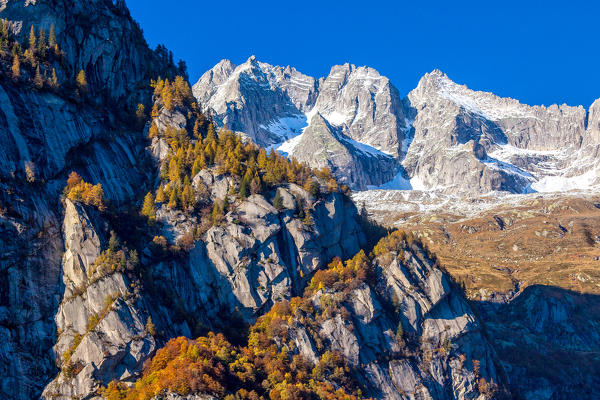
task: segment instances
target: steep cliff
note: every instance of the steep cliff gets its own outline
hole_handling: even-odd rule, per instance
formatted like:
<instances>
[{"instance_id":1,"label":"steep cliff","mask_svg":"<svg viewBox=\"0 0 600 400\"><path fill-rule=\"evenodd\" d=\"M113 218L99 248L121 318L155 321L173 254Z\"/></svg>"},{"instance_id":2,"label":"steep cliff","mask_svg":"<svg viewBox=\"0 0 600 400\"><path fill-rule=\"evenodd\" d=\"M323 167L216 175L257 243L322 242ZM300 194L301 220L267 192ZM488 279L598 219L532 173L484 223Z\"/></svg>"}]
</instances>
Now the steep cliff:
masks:
<instances>
[{"instance_id":1,"label":"steep cliff","mask_svg":"<svg viewBox=\"0 0 600 400\"><path fill-rule=\"evenodd\" d=\"M35 68L23 62L19 79L11 76L9 62L3 52L0 85L0 152L1 199L0 218L3 233L0 238L2 251L0 280L2 289L0 309L0 328L4 355L0 360L0 391L5 398L28 399L38 397L45 385L56 373L51 349L56 339L55 315L63 294L61 261L64 244L61 233L62 209L59 200L67 174L75 168L88 182L101 183L106 197L113 206L121 206L135 197L144 179L144 147L140 133L131 133L132 124L122 118L151 95L146 82L158 69L173 74L177 71L169 61L148 49L137 26L124 9L108 1L78 2L46 1L6 1L1 3L0 18L7 19L16 36L11 36L10 44L25 40L33 24L37 35L42 27L47 34L54 25L60 56L34 58L47 78L55 68L58 89L44 83L39 89L33 80ZM74 78L81 69L86 71L89 91L86 96L77 96ZM115 101L121 102L121 108L111 108Z\"/></svg>"}]
</instances>

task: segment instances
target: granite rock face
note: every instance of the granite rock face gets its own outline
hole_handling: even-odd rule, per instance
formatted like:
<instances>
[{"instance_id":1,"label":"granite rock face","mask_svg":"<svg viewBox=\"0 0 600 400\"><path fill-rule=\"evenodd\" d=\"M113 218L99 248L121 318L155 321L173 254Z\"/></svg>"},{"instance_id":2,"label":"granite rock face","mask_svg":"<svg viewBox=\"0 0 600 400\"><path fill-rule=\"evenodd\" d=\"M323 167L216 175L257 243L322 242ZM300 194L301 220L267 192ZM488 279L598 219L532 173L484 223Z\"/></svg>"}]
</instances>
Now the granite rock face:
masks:
<instances>
[{"instance_id":1,"label":"granite rock face","mask_svg":"<svg viewBox=\"0 0 600 400\"><path fill-rule=\"evenodd\" d=\"M390 180L397 174L399 167L396 160L374 149L354 141L344 136L340 129L333 126L326 121L321 114L317 113L312 118L309 125L305 130L303 134L294 140L294 147L288 146L286 150L299 161L306 163L314 168L329 168L340 183L346 184L350 187L359 190L367 189L367 183L374 185L385 183Z\"/></svg>"},{"instance_id":2,"label":"granite rock face","mask_svg":"<svg viewBox=\"0 0 600 400\"><path fill-rule=\"evenodd\" d=\"M424 76L408 97L414 118L414 136L402 164L408 174L418 185L418 189L439 189L450 193L479 194L495 191L518 193L529 191L550 191L574 188L584 188L597 183L595 178L597 141L594 137L594 122L596 118L593 105L589 113L592 123L588 123L588 114L583 107L555 106L529 106L509 98L501 98L491 93L474 91L453 82L439 70Z\"/></svg>"},{"instance_id":3,"label":"granite rock face","mask_svg":"<svg viewBox=\"0 0 600 400\"><path fill-rule=\"evenodd\" d=\"M64 247L62 232L63 210L60 199L67 175L74 169L88 182L101 183L106 197L111 204L119 206L131 201L145 180L143 142L139 133L133 134L120 118L127 109L151 96L146 84L156 70L175 72L169 60L148 49L138 28L120 2L100 1L81 2L69 1L11 1L0 3L0 18L6 19L19 40L26 38L32 24L49 32L51 25L55 26L58 43L65 55L63 62L54 64L62 89L57 91L36 90L26 82L3 79L0 86L0 225L2 232L0 236L0 333L3 355L0 359L0 396L13 399L38 398L44 388L57 372L52 351L57 335L55 317L64 292L61 260ZM68 87L80 69L86 71L90 92L86 101L76 101ZM146 70L147 61L155 65ZM118 101L121 107L111 107Z\"/></svg>"},{"instance_id":4,"label":"granite rock face","mask_svg":"<svg viewBox=\"0 0 600 400\"><path fill-rule=\"evenodd\" d=\"M156 51L150 50L137 23L131 17L123 0L93 0L82 2L74 0L34 0L30 1L16 0L6 0L4 7L0 7L0 18L10 21L13 30L22 43L27 41L32 24L37 31L43 28L47 34L54 24L58 44L65 54L65 62L56 70L60 81L73 80L80 70L85 71L87 80L95 99L101 104L111 103L123 107L122 100L138 99L143 93L138 84L145 83L159 75L170 74L169 53L163 48Z\"/></svg>"},{"instance_id":5,"label":"granite rock face","mask_svg":"<svg viewBox=\"0 0 600 400\"><path fill-rule=\"evenodd\" d=\"M375 276L367 283L344 290L321 289L311 297L315 315L322 315L315 320L300 315L288 321L290 334L296 346L294 351L313 361L321 358L323 350L317 350L319 343L324 349L342 354L357 380L366 391L365 396L389 399L487 399L502 395L504 390L503 371L497 361L495 351L486 338L482 325L460 291L423 251L415 244L398 253L392 252L380 256L375 262ZM328 308L333 303L337 305L334 309Z\"/></svg>"},{"instance_id":6,"label":"granite rock face","mask_svg":"<svg viewBox=\"0 0 600 400\"><path fill-rule=\"evenodd\" d=\"M193 88L194 94L203 108L214 115L217 121L235 131L243 132L259 145L280 147L281 151L302 160L315 161L314 167L330 166L337 178L348 183L351 188L364 190L370 185L380 185L390 180L397 172L399 167L395 157L403 153L402 144L409 130L404 112L404 103L389 80L372 69L348 64L333 67L328 77L317 79L302 74L293 68L273 66L258 61L252 56L248 61L237 67L227 60L222 61L203 75ZM309 149L304 146L297 146L298 141L310 142L309 138L302 139L308 126L314 134L326 139L336 150L326 156L326 160L315 158ZM334 127L337 133L332 140L332 134L326 125ZM322 117L317 120L312 119L318 113ZM321 123L322 118L327 125Z\"/></svg>"},{"instance_id":7,"label":"granite rock face","mask_svg":"<svg viewBox=\"0 0 600 400\"><path fill-rule=\"evenodd\" d=\"M141 369L143 363L156 348L156 342L146 328L148 317L145 302L135 291L133 281L123 272L106 270L98 260L107 244L107 225L95 210L86 208L67 199L63 227L66 250L63 257L63 281L65 288L63 298L55 318L58 336L54 351L61 372L44 390L43 397L57 399L86 398L93 396L100 387L116 379L126 381Z\"/></svg>"}]
</instances>

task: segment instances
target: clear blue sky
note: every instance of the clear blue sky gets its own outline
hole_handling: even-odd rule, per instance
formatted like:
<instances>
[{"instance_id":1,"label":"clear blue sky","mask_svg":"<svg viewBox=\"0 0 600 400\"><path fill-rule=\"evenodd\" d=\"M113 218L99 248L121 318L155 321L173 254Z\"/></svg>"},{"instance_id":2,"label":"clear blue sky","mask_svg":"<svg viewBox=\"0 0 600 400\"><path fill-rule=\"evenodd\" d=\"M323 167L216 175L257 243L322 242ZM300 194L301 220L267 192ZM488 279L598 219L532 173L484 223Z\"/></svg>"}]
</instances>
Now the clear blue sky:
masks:
<instances>
[{"instance_id":1,"label":"clear blue sky","mask_svg":"<svg viewBox=\"0 0 600 400\"><path fill-rule=\"evenodd\" d=\"M600 94L600 3L595 1L514 0L496 1L403 1L365 0L329 1L217 0L209 1L187 0L127 0L133 16L139 21L151 46L162 43L187 62L192 84L206 71L224 57L239 65L254 53L259 60L278 65L291 65L306 74L318 77L327 75L332 65L346 62L374 67L389 78L404 96L416 85L421 75L436 68L443 70L455 81L475 89L492 91L499 95L513 97L530 104L568 104L589 106Z\"/></svg>"}]
</instances>

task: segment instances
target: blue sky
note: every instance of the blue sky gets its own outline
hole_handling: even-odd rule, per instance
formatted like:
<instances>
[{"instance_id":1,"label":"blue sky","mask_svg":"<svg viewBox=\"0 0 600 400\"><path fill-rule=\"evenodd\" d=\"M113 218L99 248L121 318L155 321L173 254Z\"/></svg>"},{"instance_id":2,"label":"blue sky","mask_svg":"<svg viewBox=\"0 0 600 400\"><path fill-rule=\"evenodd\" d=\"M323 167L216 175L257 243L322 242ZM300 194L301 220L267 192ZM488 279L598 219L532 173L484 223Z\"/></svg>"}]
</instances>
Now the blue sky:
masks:
<instances>
[{"instance_id":1,"label":"blue sky","mask_svg":"<svg viewBox=\"0 0 600 400\"><path fill-rule=\"evenodd\" d=\"M331 66L347 62L373 67L390 78L403 96L414 88L423 74L437 68L447 73L451 79L475 89L492 91L499 95L513 97L529 104L568 104L589 106L600 94L600 34L597 28L600 14L600 2L573 0L569 1L484 1L399 1L367 0L325 1L219 0L215 1L177 0L167 3L163 0L127 0L133 16L139 21L151 46L162 43L187 62L192 82L224 57L239 65L254 53L259 60L278 65L291 65L306 74L318 77L327 75Z\"/></svg>"}]
</instances>

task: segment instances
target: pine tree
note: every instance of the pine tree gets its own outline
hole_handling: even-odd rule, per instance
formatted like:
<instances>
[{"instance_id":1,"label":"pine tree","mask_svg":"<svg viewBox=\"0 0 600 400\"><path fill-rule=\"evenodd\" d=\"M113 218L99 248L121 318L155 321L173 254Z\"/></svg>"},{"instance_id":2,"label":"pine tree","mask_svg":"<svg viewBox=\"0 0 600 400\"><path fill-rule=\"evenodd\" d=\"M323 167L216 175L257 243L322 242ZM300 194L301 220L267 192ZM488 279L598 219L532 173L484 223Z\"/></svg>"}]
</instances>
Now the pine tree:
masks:
<instances>
[{"instance_id":1,"label":"pine tree","mask_svg":"<svg viewBox=\"0 0 600 400\"><path fill-rule=\"evenodd\" d=\"M52 71L52 75L51 79L50 84L52 88L57 89L59 85L58 84L58 79L57 77L55 68L53 68Z\"/></svg>"},{"instance_id":2,"label":"pine tree","mask_svg":"<svg viewBox=\"0 0 600 400\"><path fill-rule=\"evenodd\" d=\"M222 211L224 215L228 213L229 212L229 208L230 204L228 196L226 195L222 202Z\"/></svg>"},{"instance_id":3,"label":"pine tree","mask_svg":"<svg viewBox=\"0 0 600 400\"><path fill-rule=\"evenodd\" d=\"M109 251L113 253L120 247L120 243L114 231L111 231L110 233L110 237L108 247Z\"/></svg>"},{"instance_id":4,"label":"pine tree","mask_svg":"<svg viewBox=\"0 0 600 400\"><path fill-rule=\"evenodd\" d=\"M170 181L173 182L178 182L180 179L180 175L181 175L179 166L175 158L171 158L169 165L168 176Z\"/></svg>"},{"instance_id":5,"label":"pine tree","mask_svg":"<svg viewBox=\"0 0 600 400\"><path fill-rule=\"evenodd\" d=\"M41 28L39 32L38 45L38 51L41 58L45 58L46 56L46 44L45 31Z\"/></svg>"},{"instance_id":6,"label":"pine tree","mask_svg":"<svg viewBox=\"0 0 600 400\"><path fill-rule=\"evenodd\" d=\"M184 185L182 193L182 204L184 208L192 207L194 206L194 202L193 193L188 177L186 175L186 180L184 183Z\"/></svg>"},{"instance_id":7,"label":"pine tree","mask_svg":"<svg viewBox=\"0 0 600 400\"><path fill-rule=\"evenodd\" d=\"M36 47L36 40L35 29L33 25L32 25L30 30L29 43L29 48L33 51Z\"/></svg>"},{"instance_id":8,"label":"pine tree","mask_svg":"<svg viewBox=\"0 0 600 400\"><path fill-rule=\"evenodd\" d=\"M201 137L200 130L200 124L198 120L196 120L194 124L193 130L193 134L195 138L197 138Z\"/></svg>"},{"instance_id":9,"label":"pine tree","mask_svg":"<svg viewBox=\"0 0 600 400\"><path fill-rule=\"evenodd\" d=\"M20 44L17 42L15 42L12 48L12 49L11 53L13 57L17 55L21 56L22 50Z\"/></svg>"},{"instance_id":10,"label":"pine tree","mask_svg":"<svg viewBox=\"0 0 600 400\"><path fill-rule=\"evenodd\" d=\"M302 222L303 222L304 225L309 226L313 226L314 224L314 222L310 212L304 210L305 216Z\"/></svg>"},{"instance_id":11,"label":"pine tree","mask_svg":"<svg viewBox=\"0 0 600 400\"><path fill-rule=\"evenodd\" d=\"M263 148L262 147L259 151L259 153L257 159L258 165L260 169L265 170L267 166L267 157L266 150Z\"/></svg>"},{"instance_id":12,"label":"pine tree","mask_svg":"<svg viewBox=\"0 0 600 400\"><path fill-rule=\"evenodd\" d=\"M36 88L41 89L43 88L43 80L41 75L39 63L36 69L34 80L34 84Z\"/></svg>"},{"instance_id":13,"label":"pine tree","mask_svg":"<svg viewBox=\"0 0 600 400\"><path fill-rule=\"evenodd\" d=\"M283 209L283 199L281 195L279 190L277 190L273 201L273 206L278 210L279 210Z\"/></svg>"},{"instance_id":14,"label":"pine tree","mask_svg":"<svg viewBox=\"0 0 600 400\"><path fill-rule=\"evenodd\" d=\"M3 39L7 39L9 38L9 34L8 21L6 20L2 20L1 23L1 29L0 34Z\"/></svg>"},{"instance_id":15,"label":"pine tree","mask_svg":"<svg viewBox=\"0 0 600 400\"><path fill-rule=\"evenodd\" d=\"M241 182L239 191L241 199L243 200L247 198L249 196L250 192L250 183L251 181L245 177L244 177Z\"/></svg>"},{"instance_id":16,"label":"pine tree","mask_svg":"<svg viewBox=\"0 0 600 400\"><path fill-rule=\"evenodd\" d=\"M17 79L20 78L21 75L20 70L20 62L18 54L15 54L13 59L13 63L11 69L12 74L13 78Z\"/></svg>"},{"instance_id":17,"label":"pine tree","mask_svg":"<svg viewBox=\"0 0 600 400\"><path fill-rule=\"evenodd\" d=\"M55 30L55 26L53 23L50 28L49 39L49 47L53 49L57 47L57 44Z\"/></svg>"},{"instance_id":18,"label":"pine tree","mask_svg":"<svg viewBox=\"0 0 600 400\"><path fill-rule=\"evenodd\" d=\"M155 335L156 333L156 329L154 324L153 324L151 316L149 316L147 321L146 326L145 328L147 333L151 335Z\"/></svg>"},{"instance_id":19,"label":"pine tree","mask_svg":"<svg viewBox=\"0 0 600 400\"><path fill-rule=\"evenodd\" d=\"M211 218L212 224L216 226L219 223L222 216L222 211L218 204L218 202L215 202L211 213Z\"/></svg>"},{"instance_id":20,"label":"pine tree","mask_svg":"<svg viewBox=\"0 0 600 400\"><path fill-rule=\"evenodd\" d=\"M202 154L195 159L192 169L192 176L196 176L199 172L205 168L206 168L206 165L205 160L203 154Z\"/></svg>"},{"instance_id":21,"label":"pine tree","mask_svg":"<svg viewBox=\"0 0 600 400\"><path fill-rule=\"evenodd\" d=\"M155 213L156 215L156 211L154 198L151 192L148 192L144 200L142 209L141 213L152 221L156 218Z\"/></svg>"},{"instance_id":22,"label":"pine tree","mask_svg":"<svg viewBox=\"0 0 600 400\"><path fill-rule=\"evenodd\" d=\"M255 173L254 177L251 182L250 189L251 193L253 194L257 194L261 192L262 190L262 183L258 173Z\"/></svg>"},{"instance_id":23,"label":"pine tree","mask_svg":"<svg viewBox=\"0 0 600 400\"><path fill-rule=\"evenodd\" d=\"M313 197L317 197L320 191L320 187L319 183L311 178L308 178L304 186L304 189Z\"/></svg>"},{"instance_id":24,"label":"pine tree","mask_svg":"<svg viewBox=\"0 0 600 400\"><path fill-rule=\"evenodd\" d=\"M151 116L153 118L157 118L159 116L159 112L160 112L158 104L155 102L152 109Z\"/></svg>"},{"instance_id":25,"label":"pine tree","mask_svg":"<svg viewBox=\"0 0 600 400\"><path fill-rule=\"evenodd\" d=\"M163 180L167 180L169 176L169 171L168 164L165 162L163 162L160 169L160 179Z\"/></svg>"}]
</instances>

